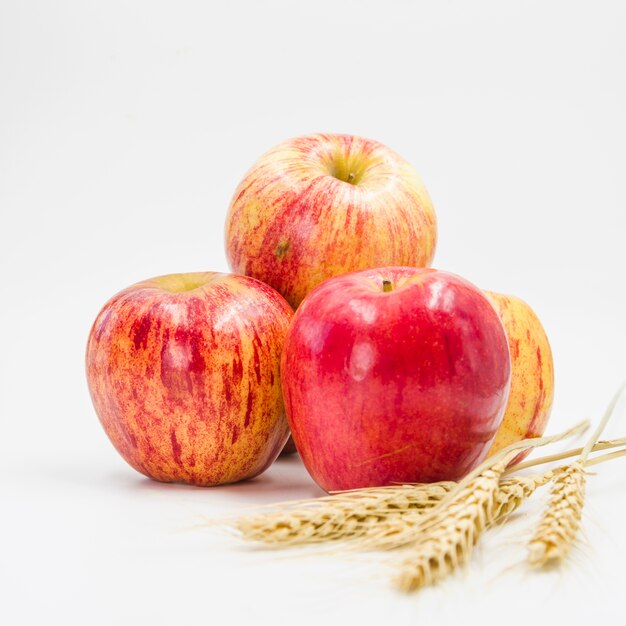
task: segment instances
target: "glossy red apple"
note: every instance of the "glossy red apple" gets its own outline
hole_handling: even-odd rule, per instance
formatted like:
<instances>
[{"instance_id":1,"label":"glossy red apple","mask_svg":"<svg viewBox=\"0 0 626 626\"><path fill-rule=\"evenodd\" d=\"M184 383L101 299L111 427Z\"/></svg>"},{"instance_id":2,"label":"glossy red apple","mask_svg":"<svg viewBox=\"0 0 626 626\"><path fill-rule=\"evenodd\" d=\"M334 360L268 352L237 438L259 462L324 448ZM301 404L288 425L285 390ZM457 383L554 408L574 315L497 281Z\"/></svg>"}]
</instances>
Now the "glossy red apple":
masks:
<instances>
[{"instance_id":1,"label":"glossy red apple","mask_svg":"<svg viewBox=\"0 0 626 626\"><path fill-rule=\"evenodd\" d=\"M395 267L353 273L330 279L311 292L298 309L286 338L282 360L282 383L288 419L298 451L314 480L327 491L402 483L460 479L484 458L501 421L507 400L510 382L510 362L507 338L498 314L483 293L471 283L455 275L430 269Z\"/></svg>"},{"instance_id":2,"label":"glossy red apple","mask_svg":"<svg viewBox=\"0 0 626 626\"><path fill-rule=\"evenodd\" d=\"M238 481L260 474L275 460L288 436L279 378L280 355L292 312L286 301L270 287L252 278L216 273L191 273L162 276L133 285L110 299L97 317L89 335L86 356L87 378L94 406L106 433L122 457L139 472L161 481L177 481L206 486Z\"/></svg>"},{"instance_id":3,"label":"glossy red apple","mask_svg":"<svg viewBox=\"0 0 626 626\"><path fill-rule=\"evenodd\" d=\"M351 271L391 265L427 266L433 257L437 234L435 212L425 186L412 166L394 151L377 141L347 134L316 134L289 139L270 150L257 161L243 179L234 194L226 221L226 251L232 271L260 279L278 290L296 308L308 292L325 279Z\"/></svg>"}]
</instances>

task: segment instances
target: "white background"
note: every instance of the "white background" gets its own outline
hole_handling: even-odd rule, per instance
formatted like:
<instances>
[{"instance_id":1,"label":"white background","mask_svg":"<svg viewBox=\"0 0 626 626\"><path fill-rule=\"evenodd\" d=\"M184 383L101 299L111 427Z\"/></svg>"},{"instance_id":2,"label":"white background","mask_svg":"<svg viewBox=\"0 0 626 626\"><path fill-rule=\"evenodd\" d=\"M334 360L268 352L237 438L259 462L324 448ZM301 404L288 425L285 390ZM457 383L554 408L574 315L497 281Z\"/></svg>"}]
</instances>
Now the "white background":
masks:
<instances>
[{"instance_id":1,"label":"white background","mask_svg":"<svg viewBox=\"0 0 626 626\"><path fill-rule=\"evenodd\" d=\"M257 480L229 488L201 489L156 484L138 475L118 457L101 430L89 400L83 370L84 345L91 322L108 296L139 279L180 270L227 270L223 246L223 220L232 192L246 170L263 151L290 136L318 131L357 133L383 141L413 163L426 182L439 215L440 237L435 266L460 273L482 287L520 295L538 311L551 339L556 362L557 391L550 432L584 417L598 418L616 387L625 378L626 162L626 4L622 2L312 1L308 2L64 1L1 0L0 5L0 319L2 334L0 349L0 621L4 624L159 624L382 623L553 622L579 624L623 614L626 494L625 466L621 459L599 467L589 484L582 540L567 567L541 575L525 568L525 543L545 494L538 494L512 525L487 535L466 573L411 598L391 589L389 555L308 557L254 551L218 529L201 527L205 520L236 513L256 504L319 494L297 459L279 463ZM626 412L622 406L607 434L626 435Z\"/></svg>"}]
</instances>

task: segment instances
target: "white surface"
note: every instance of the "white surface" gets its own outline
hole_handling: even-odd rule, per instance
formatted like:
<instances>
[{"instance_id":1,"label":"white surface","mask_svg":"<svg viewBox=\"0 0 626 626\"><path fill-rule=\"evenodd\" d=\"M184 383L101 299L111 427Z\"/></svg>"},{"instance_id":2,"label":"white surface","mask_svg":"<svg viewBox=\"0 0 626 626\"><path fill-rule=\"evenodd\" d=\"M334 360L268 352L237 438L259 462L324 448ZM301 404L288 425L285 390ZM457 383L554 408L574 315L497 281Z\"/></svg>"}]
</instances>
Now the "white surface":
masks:
<instances>
[{"instance_id":1,"label":"white surface","mask_svg":"<svg viewBox=\"0 0 626 626\"><path fill-rule=\"evenodd\" d=\"M626 162L626 5L622 2L172 2L40 2L5 0L0 5L0 260L2 273L0 375L0 464L2 487L0 526L0 623L9 624L320 623L474 623L495 621L581 624L623 614L626 484L623 460L601 466L589 485L582 544L565 570L536 575L524 567L524 542L542 502L539 494L516 524L488 536L465 574L411 598L393 592L385 558L298 557L250 550L219 531L194 526L205 519L234 514L253 504L319 493L295 458L277 465L256 481L228 488L205 490L155 484L134 473L115 453L99 426L87 395L82 359L88 328L106 298L138 279L176 271L226 268L221 229L231 193L244 172L262 152L288 136L321 130L358 133L384 141L416 165L431 192L441 226L436 266L460 273L484 288L513 293L529 300L545 323L556 358L557 390L551 432L585 416L598 419L615 388L625 378ZM626 435L626 412L623 408L609 429L611 435Z\"/></svg>"}]
</instances>

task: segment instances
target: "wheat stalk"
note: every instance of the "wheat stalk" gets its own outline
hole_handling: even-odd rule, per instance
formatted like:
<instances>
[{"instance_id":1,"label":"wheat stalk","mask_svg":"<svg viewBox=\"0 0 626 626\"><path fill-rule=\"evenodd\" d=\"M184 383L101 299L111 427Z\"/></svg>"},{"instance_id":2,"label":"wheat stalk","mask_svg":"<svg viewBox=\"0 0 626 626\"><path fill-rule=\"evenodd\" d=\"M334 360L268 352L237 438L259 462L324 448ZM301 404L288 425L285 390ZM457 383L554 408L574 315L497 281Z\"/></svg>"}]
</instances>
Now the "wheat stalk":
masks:
<instances>
[{"instance_id":1,"label":"wheat stalk","mask_svg":"<svg viewBox=\"0 0 626 626\"><path fill-rule=\"evenodd\" d=\"M569 554L580 527L585 496L586 476L585 468L588 463L588 457L605 428L626 388L625 382L615 394L597 428L582 450L579 459L562 468L554 479L549 502L537 528L530 541L528 559L531 566L540 567L563 560Z\"/></svg>"},{"instance_id":2,"label":"wheat stalk","mask_svg":"<svg viewBox=\"0 0 626 626\"><path fill-rule=\"evenodd\" d=\"M503 476L511 474L533 467L562 460L580 455L585 447L578 448L570 449L563 452L539 457L508 467L503 474ZM613 448L626 446L626 438L620 438L618 439L606 440L598 441L590 451L595 452ZM590 460L587 465L594 463Z\"/></svg>"}]
</instances>

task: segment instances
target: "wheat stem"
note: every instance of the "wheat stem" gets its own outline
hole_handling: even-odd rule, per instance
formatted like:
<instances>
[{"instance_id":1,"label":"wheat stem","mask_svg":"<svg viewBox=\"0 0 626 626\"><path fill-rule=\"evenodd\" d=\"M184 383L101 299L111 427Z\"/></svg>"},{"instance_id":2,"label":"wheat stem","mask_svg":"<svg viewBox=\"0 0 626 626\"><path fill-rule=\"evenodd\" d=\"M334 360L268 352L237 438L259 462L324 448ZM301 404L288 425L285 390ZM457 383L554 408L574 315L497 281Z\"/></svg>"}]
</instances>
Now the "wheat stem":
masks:
<instances>
[{"instance_id":1,"label":"wheat stem","mask_svg":"<svg viewBox=\"0 0 626 626\"><path fill-rule=\"evenodd\" d=\"M585 467L589 467L612 459L621 457L626 455L626 449L620 450L605 454L586 461Z\"/></svg>"},{"instance_id":2,"label":"wheat stem","mask_svg":"<svg viewBox=\"0 0 626 626\"><path fill-rule=\"evenodd\" d=\"M572 457L580 455L584 448L580 447L573 449L567 450L561 453L543 456L508 467L503 474L504 476L518 472L532 467L562 460ZM600 441L594 445L591 451L594 452L624 446L626 445L626 437L624 438L616 439L604 441Z\"/></svg>"},{"instance_id":3,"label":"wheat stem","mask_svg":"<svg viewBox=\"0 0 626 626\"><path fill-rule=\"evenodd\" d=\"M580 460L584 464L591 450L600 437L613 414L616 407L623 394L626 390L626 380L618 389L614 395L596 429L585 446L581 454Z\"/></svg>"}]
</instances>

